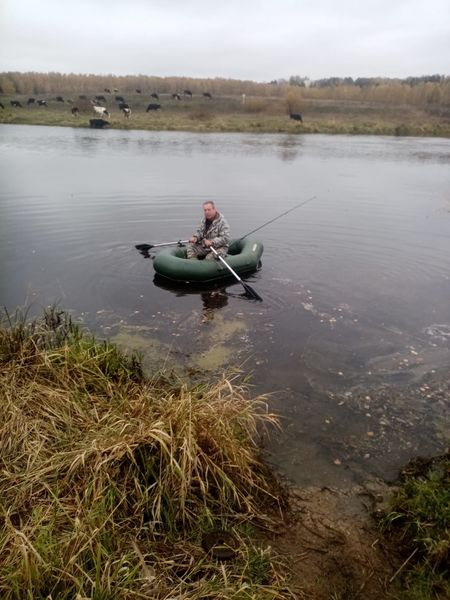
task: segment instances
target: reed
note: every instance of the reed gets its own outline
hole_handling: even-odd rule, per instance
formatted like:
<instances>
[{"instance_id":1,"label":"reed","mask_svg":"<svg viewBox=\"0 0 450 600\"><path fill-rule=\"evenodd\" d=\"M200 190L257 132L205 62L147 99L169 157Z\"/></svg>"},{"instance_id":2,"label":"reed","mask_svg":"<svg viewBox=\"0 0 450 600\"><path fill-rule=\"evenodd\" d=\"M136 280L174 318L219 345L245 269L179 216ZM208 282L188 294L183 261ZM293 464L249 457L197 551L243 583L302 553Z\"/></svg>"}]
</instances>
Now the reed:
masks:
<instances>
[{"instance_id":1,"label":"reed","mask_svg":"<svg viewBox=\"0 0 450 600\"><path fill-rule=\"evenodd\" d=\"M258 440L262 430L276 425L276 418L268 412L264 397L249 399L247 390L225 376L216 382L190 386L156 373L152 378L144 377L137 354L128 356L106 341L99 341L76 325L68 314L52 306L41 318L28 322L25 313L18 311L12 316L4 312L0 332L0 597L9 599L122 598L294 598L286 584L280 567L268 550L259 550L243 532L243 523L270 524L267 512L283 509L284 493L260 455ZM202 534L217 527L233 531L240 541L235 560L225 564L212 559L201 547Z\"/></svg>"}]
</instances>

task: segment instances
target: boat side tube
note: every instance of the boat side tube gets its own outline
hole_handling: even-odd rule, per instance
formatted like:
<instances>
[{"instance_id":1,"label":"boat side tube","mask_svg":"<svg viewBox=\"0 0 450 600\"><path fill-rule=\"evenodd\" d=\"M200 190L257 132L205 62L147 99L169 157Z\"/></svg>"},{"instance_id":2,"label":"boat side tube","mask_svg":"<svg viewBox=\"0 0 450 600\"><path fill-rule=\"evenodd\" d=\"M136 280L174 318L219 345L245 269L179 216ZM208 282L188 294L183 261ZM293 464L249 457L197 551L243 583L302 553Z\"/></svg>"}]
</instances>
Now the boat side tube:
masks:
<instances>
[{"instance_id":1,"label":"boat side tube","mask_svg":"<svg viewBox=\"0 0 450 600\"><path fill-rule=\"evenodd\" d=\"M188 283L209 282L227 278L231 275L229 271L219 260L204 260L186 259L186 247L175 247L160 251L152 262L156 273L173 281ZM258 269L263 251L263 243L245 237L245 239L232 240L225 260L239 275L253 272Z\"/></svg>"}]
</instances>

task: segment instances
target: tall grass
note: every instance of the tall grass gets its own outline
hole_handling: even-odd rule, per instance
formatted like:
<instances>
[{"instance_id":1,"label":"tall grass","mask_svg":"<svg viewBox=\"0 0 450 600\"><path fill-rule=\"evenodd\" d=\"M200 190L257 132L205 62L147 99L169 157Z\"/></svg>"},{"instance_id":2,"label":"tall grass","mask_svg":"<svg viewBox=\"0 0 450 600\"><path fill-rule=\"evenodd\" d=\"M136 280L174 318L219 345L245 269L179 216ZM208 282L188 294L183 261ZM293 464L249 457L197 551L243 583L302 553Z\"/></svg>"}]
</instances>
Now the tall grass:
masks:
<instances>
[{"instance_id":1,"label":"tall grass","mask_svg":"<svg viewBox=\"0 0 450 600\"><path fill-rule=\"evenodd\" d=\"M293 598L271 556L248 542L240 529L243 523L268 523L266 512L283 504L283 492L260 457L257 441L261 429L276 424L274 416L268 413L263 398L249 399L246 390L224 377L217 382L191 387L156 374L151 380L144 377L138 356L126 356L110 343L99 341L81 330L67 314L53 307L41 318L28 323L24 314L3 315L0 338L0 597L9 599L122 598ZM227 565L214 560L201 549L202 534L217 527L233 531L241 540L236 558Z\"/></svg>"}]
</instances>

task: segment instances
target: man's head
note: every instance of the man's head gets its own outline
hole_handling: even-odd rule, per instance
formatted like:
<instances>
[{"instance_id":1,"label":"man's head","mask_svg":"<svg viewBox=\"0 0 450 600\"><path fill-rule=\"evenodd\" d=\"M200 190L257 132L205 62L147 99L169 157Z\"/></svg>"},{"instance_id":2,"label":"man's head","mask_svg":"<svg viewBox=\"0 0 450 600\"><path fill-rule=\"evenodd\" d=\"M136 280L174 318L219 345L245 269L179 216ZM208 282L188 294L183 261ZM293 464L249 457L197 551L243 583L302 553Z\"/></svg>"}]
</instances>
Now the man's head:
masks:
<instances>
[{"instance_id":1,"label":"man's head","mask_svg":"<svg viewBox=\"0 0 450 600\"><path fill-rule=\"evenodd\" d=\"M216 216L217 212L214 203L215 202L209 201L203 203L203 209L205 218L209 220L213 220Z\"/></svg>"}]
</instances>

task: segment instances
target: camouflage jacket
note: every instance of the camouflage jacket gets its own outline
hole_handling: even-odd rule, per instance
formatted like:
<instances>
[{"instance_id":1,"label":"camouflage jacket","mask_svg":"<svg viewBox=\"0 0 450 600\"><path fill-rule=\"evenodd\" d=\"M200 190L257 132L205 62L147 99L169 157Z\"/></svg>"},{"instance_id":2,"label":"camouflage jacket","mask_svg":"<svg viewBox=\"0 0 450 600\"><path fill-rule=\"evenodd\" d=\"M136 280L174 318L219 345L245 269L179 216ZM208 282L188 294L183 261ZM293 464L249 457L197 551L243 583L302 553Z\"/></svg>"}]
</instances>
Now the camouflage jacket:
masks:
<instances>
[{"instance_id":1,"label":"camouflage jacket","mask_svg":"<svg viewBox=\"0 0 450 600\"><path fill-rule=\"evenodd\" d=\"M198 242L202 242L202 240L207 239L211 240L215 248L228 248L230 241L230 228L225 218L218 212L208 230L207 228L206 219L203 218L199 227L194 235L197 237Z\"/></svg>"}]
</instances>

